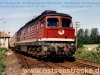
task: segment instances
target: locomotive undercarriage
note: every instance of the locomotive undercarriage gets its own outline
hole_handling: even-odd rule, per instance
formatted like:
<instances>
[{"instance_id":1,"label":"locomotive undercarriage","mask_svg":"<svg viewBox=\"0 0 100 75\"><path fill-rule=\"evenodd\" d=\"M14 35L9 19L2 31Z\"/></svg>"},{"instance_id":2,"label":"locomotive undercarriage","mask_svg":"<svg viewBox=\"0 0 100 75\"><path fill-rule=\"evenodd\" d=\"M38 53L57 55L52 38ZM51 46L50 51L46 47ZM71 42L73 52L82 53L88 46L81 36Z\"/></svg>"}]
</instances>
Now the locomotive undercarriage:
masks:
<instances>
[{"instance_id":1,"label":"locomotive undercarriage","mask_svg":"<svg viewBox=\"0 0 100 75\"><path fill-rule=\"evenodd\" d=\"M36 43L32 44L34 43L27 44L27 42L25 45L25 42L23 46L23 44L16 44L15 49L15 51L19 52L23 52L28 54L34 57L41 59L55 59L56 58L61 59L65 59L66 57L70 57L71 56L75 53L76 49L75 44L74 43L70 43L66 42L68 43L64 42L40 42Z\"/></svg>"}]
</instances>

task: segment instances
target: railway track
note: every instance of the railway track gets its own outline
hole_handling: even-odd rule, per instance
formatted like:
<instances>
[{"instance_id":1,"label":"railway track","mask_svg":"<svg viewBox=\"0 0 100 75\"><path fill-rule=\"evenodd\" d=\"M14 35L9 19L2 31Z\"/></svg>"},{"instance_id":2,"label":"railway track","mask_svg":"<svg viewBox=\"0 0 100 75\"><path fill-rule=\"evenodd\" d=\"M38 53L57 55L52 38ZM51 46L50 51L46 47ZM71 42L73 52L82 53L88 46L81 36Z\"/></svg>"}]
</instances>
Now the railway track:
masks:
<instances>
[{"instance_id":1,"label":"railway track","mask_svg":"<svg viewBox=\"0 0 100 75\"><path fill-rule=\"evenodd\" d=\"M87 71L82 72L82 71L79 72L83 75L100 75L100 63L90 62L85 60L77 59L75 59L77 60L73 62L69 62L67 61L66 63L66 61L62 63L54 63L50 62L46 63L46 64L51 66L52 64L54 68L55 67L59 69L59 68L64 69L71 69L76 70L74 69L80 70L78 69L83 70L89 70ZM76 71L76 73L77 73L77 72ZM85 74L83 74L83 73L84 73Z\"/></svg>"},{"instance_id":2,"label":"railway track","mask_svg":"<svg viewBox=\"0 0 100 75\"><path fill-rule=\"evenodd\" d=\"M75 71L73 71L77 69L78 71L78 67L76 68L77 67L73 68L74 67L70 68L72 67L67 65L68 64L61 63L57 63L47 62L49 63L45 63L48 65L53 67L53 68L58 70L58 71L62 69L63 70L58 73L61 73L63 75L69 75L71 73L74 75L92 75L94 74L87 73L83 73ZM68 70L73 70L68 72L67 73ZM64 71L65 69L65 73ZM71 63L71 65L72 65L72 64ZM63 72L62 73L62 71L63 71Z\"/></svg>"},{"instance_id":3,"label":"railway track","mask_svg":"<svg viewBox=\"0 0 100 75\"><path fill-rule=\"evenodd\" d=\"M49 62L50 61L46 62L42 61L35 59L34 59L30 57L25 56L20 54L17 54L18 60L19 58L22 63L20 64L24 64L22 66L27 70L27 74L25 75L35 75L33 73L33 69L34 65L33 67L31 66L35 64L36 67L37 65L39 69L40 68L48 70L52 70L53 71L48 71L54 74L51 74L52 75L99 75L99 74L94 72L96 70L94 69L100 68L99 66L100 64L95 64L97 63L94 64L90 62L87 62L89 63L82 61L84 60L77 60L73 62L69 62L67 61L66 63L66 61L62 63L57 62L59 63ZM89 70L90 69L91 71L91 68L93 72L84 72L85 73L82 72L81 74L81 70L80 73L78 70L78 74L77 71L73 72L71 73L73 74L71 74L66 71L71 70L77 70L75 69L80 70L78 69L82 70L82 69L86 70L85 69ZM41 72L40 74L42 74ZM50 75L50 74L50 73L48 74ZM43 75L45 75L44 73ZM40 66L41 65L43 66ZM100 73L100 70L99 71Z\"/></svg>"},{"instance_id":4,"label":"railway track","mask_svg":"<svg viewBox=\"0 0 100 75\"><path fill-rule=\"evenodd\" d=\"M96 66L94 70L94 66L91 66L91 68L90 68L90 65L87 65L85 64L85 66L82 63L81 64L78 64L78 63L73 63L73 66L71 62L69 65L68 63L64 63L62 64L62 63L57 63L56 65L58 66L60 66L66 69L66 68L72 69L75 73L81 73L82 75L99 75L100 72L100 70L99 73L95 73L95 71L97 68ZM82 70L84 70L82 73ZM88 71L85 71L85 70L88 70ZM68 64L67 66L66 64ZM79 69L80 69L80 70ZM76 70L76 71L75 70ZM78 70L79 70L79 71ZM89 71L90 70L90 71ZM84 73L84 74L83 74Z\"/></svg>"},{"instance_id":5,"label":"railway track","mask_svg":"<svg viewBox=\"0 0 100 75\"><path fill-rule=\"evenodd\" d=\"M85 65L85 64L90 65L91 65L95 68L99 67L100 69L100 63L87 61L88 60L76 59L78 58L74 59L77 61L74 62L80 63L81 65L81 63Z\"/></svg>"},{"instance_id":6,"label":"railway track","mask_svg":"<svg viewBox=\"0 0 100 75\"><path fill-rule=\"evenodd\" d=\"M99 63L95 63L94 65L94 62L90 62L85 60L84 62L84 60L76 59L76 61L72 62L68 62L60 63L56 63L56 65L61 66L65 68L70 68L71 70L71 67L74 71L75 69L79 70L80 69L80 73L82 73L84 72L84 74L82 75L100 75L100 64ZM84 71L82 72L81 70L84 70ZM85 70L89 70L87 71L86 72ZM79 60L80 60L80 61L79 62Z\"/></svg>"},{"instance_id":7,"label":"railway track","mask_svg":"<svg viewBox=\"0 0 100 75\"><path fill-rule=\"evenodd\" d=\"M16 56L19 60L22 66L23 67L28 70L26 70L26 75L32 75L32 73L27 61L26 60L26 59L21 56L23 55L17 54L15 53Z\"/></svg>"},{"instance_id":8,"label":"railway track","mask_svg":"<svg viewBox=\"0 0 100 75\"><path fill-rule=\"evenodd\" d=\"M32 69L32 64L33 66L35 62L35 66L37 66L36 70L38 68L44 67L45 69L52 70L55 68L47 64L46 63L46 62L35 60L37 59L33 59L29 57L23 56L25 55L17 54L15 53L17 57L20 61L22 65L23 68L25 68L26 74L27 75L35 75L33 73L35 72L33 70L35 69ZM53 71L49 71L51 72L51 74L48 72L48 74L46 75L50 74L49 75L64 75L62 73L58 72L53 73ZM38 65L41 64L41 66ZM40 73L41 75L42 73L43 72ZM46 73L43 74L44 75ZM36 63L37 63L37 64L36 65Z\"/></svg>"}]
</instances>

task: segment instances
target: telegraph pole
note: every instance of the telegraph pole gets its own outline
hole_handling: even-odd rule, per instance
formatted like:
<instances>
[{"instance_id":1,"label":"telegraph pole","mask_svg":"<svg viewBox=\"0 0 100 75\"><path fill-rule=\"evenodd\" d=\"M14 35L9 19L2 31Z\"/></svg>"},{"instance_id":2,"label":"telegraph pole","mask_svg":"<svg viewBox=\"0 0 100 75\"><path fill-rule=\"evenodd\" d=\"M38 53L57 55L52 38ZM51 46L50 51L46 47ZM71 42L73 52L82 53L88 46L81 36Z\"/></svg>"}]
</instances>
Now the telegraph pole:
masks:
<instances>
[{"instance_id":1,"label":"telegraph pole","mask_svg":"<svg viewBox=\"0 0 100 75\"><path fill-rule=\"evenodd\" d=\"M76 21L75 23L76 29L76 49L77 51L78 43L78 36L77 36L79 25L80 27L80 22Z\"/></svg>"},{"instance_id":2,"label":"telegraph pole","mask_svg":"<svg viewBox=\"0 0 100 75\"><path fill-rule=\"evenodd\" d=\"M4 46L5 48L6 37L5 39L6 35L6 32L4 30ZM4 26L5 24L7 22L4 22Z\"/></svg>"},{"instance_id":3,"label":"telegraph pole","mask_svg":"<svg viewBox=\"0 0 100 75\"><path fill-rule=\"evenodd\" d=\"M10 32L8 32L9 37L8 40L8 48L10 48L10 41L9 40L10 36Z\"/></svg>"},{"instance_id":4,"label":"telegraph pole","mask_svg":"<svg viewBox=\"0 0 100 75\"><path fill-rule=\"evenodd\" d=\"M3 36L4 41L3 46L5 46L5 31L4 34L4 38ZM0 30L0 46L1 44L1 34L2 32ZM0 19L1 21L5 19L3 18ZM4 26L6 22L4 20L3 24L4 22Z\"/></svg>"},{"instance_id":5,"label":"telegraph pole","mask_svg":"<svg viewBox=\"0 0 100 75\"><path fill-rule=\"evenodd\" d=\"M1 30L0 32L0 48L1 46ZM5 18L1 18L0 21L1 21Z\"/></svg>"},{"instance_id":6,"label":"telegraph pole","mask_svg":"<svg viewBox=\"0 0 100 75\"><path fill-rule=\"evenodd\" d=\"M0 32L0 48L1 46L1 30Z\"/></svg>"}]
</instances>

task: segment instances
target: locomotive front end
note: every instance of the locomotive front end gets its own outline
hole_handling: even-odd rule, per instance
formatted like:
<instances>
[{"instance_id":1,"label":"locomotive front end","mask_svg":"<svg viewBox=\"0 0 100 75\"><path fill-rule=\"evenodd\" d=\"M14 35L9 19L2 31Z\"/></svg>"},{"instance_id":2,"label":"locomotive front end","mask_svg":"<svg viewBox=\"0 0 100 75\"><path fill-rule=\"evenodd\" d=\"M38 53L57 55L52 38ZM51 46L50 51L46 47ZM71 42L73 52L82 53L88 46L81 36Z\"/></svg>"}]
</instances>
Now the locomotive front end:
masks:
<instances>
[{"instance_id":1,"label":"locomotive front end","mask_svg":"<svg viewBox=\"0 0 100 75\"><path fill-rule=\"evenodd\" d=\"M46 54L47 57L51 57L53 59L55 57L62 58L62 59L66 57L72 56L75 52L76 51L75 44L75 39L74 41L75 35L74 36L75 32L75 29L73 28L72 21L72 17L66 16L65 16L61 14L62 15L52 15L46 16L45 23L44 33L43 37L38 41L45 41L45 47L44 45L45 49L45 53L44 55Z\"/></svg>"}]
</instances>

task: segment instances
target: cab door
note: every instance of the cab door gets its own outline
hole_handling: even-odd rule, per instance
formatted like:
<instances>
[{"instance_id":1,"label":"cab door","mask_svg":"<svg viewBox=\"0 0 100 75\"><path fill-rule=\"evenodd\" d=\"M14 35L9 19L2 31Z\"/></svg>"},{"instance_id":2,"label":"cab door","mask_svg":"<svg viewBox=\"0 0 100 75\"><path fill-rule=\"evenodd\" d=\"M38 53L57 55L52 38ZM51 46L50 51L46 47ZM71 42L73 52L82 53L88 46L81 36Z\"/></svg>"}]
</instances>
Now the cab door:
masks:
<instances>
[{"instance_id":1,"label":"cab door","mask_svg":"<svg viewBox=\"0 0 100 75\"><path fill-rule=\"evenodd\" d=\"M38 35L39 39L43 38L44 34L44 31L45 23L44 19L39 22L38 31Z\"/></svg>"}]
</instances>

